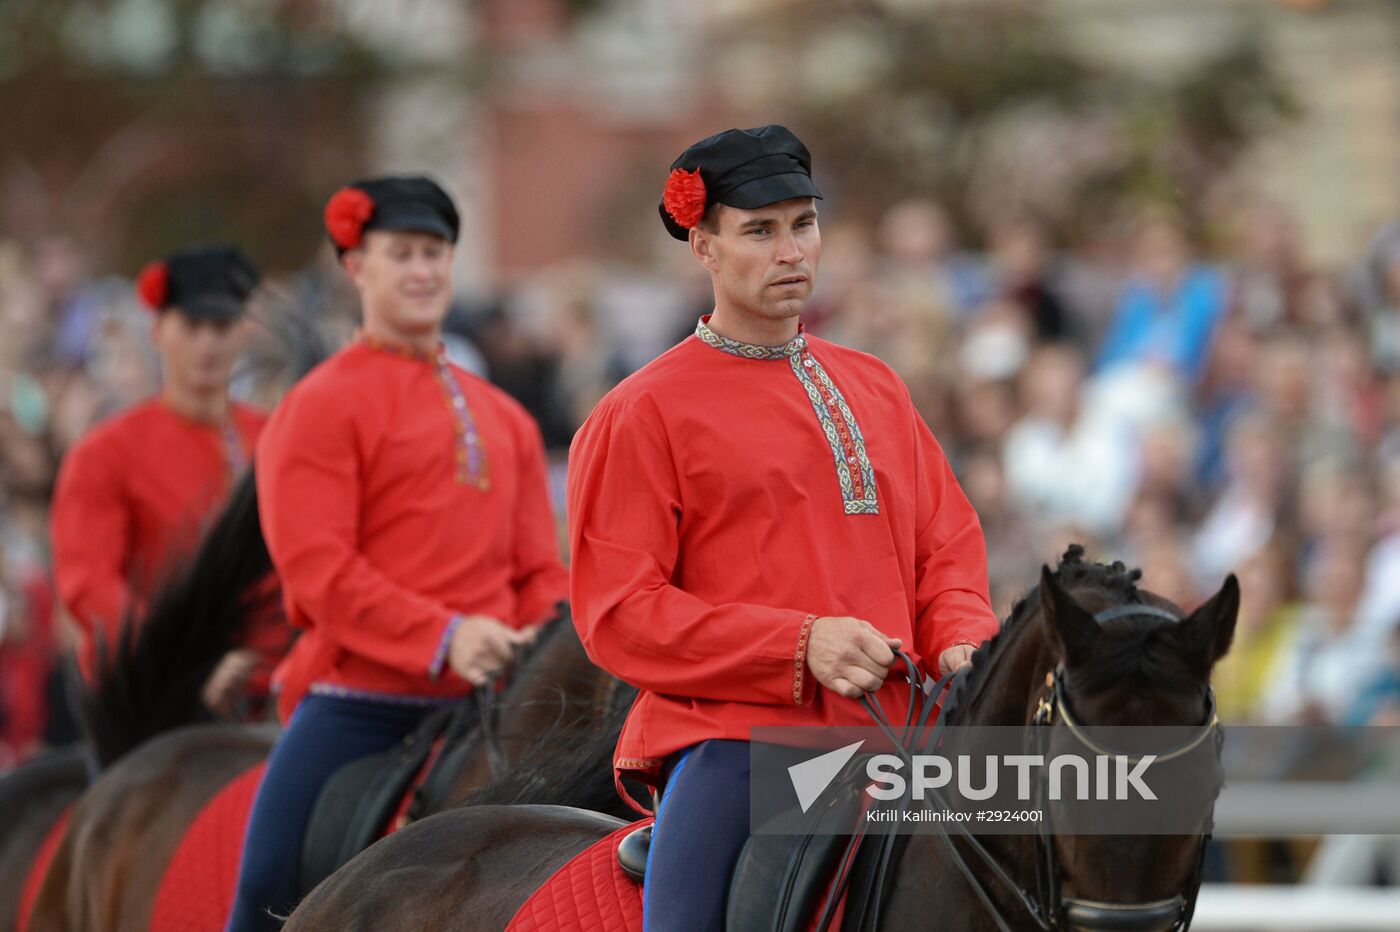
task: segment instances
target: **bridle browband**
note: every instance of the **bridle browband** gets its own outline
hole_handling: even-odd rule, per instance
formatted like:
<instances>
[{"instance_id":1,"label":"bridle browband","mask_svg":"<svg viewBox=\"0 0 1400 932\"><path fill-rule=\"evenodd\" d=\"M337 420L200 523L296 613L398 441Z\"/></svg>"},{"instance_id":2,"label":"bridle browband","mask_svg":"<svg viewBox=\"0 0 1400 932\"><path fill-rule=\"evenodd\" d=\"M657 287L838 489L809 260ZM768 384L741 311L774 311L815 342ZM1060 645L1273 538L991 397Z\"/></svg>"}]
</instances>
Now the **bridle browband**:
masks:
<instances>
[{"instance_id":1,"label":"bridle browband","mask_svg":"<svg viewBox=\"0 0 1400 932\"><path fill-rule=\"evenodd\" d=\"M1124 904L1062 896L1062 874L1047 820L1042 820L1036 839L1036 894L1025 889L1013 878L975 834L959 821L939 822L940 837L949 856L1001 932L1010 932L1012 927L986 883L979 879L949 833L957 833L995 880L1011 894L1038 929L1050 932L1078 928L1173 932L1189 928L1201 884L1205 852L1211 836L1208 825L1202 836L1194 868L1183 893L1168 899ZM908 766L915 753L929 754L942 738L951 702L945 702L934 719L932 713L946 692L949 700L966 677L967 667L934 681L922 675L908 655L897 651L897 661L905 667L910 688L909 712L899 733L873 693L861 697L861 703ZM1120 756L1093 741L1070 712L1066 700L1062 665L1046 674L1047 695L1040 698L1029 728L1064 726L1076 740L1097 754ZM891 832L879 839L873 891L855 927L862 930L878 928L885 884L896 854L899 832ZM1163 760L1184 756L1214 735L1218 756L1221 739L1213 690L1208 685L1205 698L1205 722L1189 742L1153 757ZM1155 616L1180 624L1182 617L1157 606L1129 603L1103 610L1093 616L1098 624L1128 616ZM837 881L814 928L829 930L849 877L844 873ZM901 813L911 805L907 795L897 803ZM864 837L859 832L850 840L852 850ZM939 791L925 789L938 802L942 802ZM1037 781L1037 806L1044 785ZM929 728L921 747L915 742Z\"/></svg>"}]
</instances>

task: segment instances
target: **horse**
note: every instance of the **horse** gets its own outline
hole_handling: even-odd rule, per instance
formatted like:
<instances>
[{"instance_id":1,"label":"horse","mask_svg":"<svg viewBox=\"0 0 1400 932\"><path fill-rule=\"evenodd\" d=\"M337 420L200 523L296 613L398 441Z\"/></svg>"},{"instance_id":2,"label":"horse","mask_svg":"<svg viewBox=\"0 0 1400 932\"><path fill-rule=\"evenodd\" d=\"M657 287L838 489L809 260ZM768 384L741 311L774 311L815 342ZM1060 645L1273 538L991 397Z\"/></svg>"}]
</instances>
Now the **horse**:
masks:
<instances>
[{"instance_id":1,"label":"horse","mask_svg":"<svg viewBox=\"0 0 1400 932\"><path fill-rule=\"evenodd\" d=\"M258 522L256 490L250 475L238 488L184 574L156 600L148 620L103 664L97 687L83 701L85 724L103 772L77 805L35 903L29 929L125 930L148 927L165 869L193 820L218 791L267 757L277 733L273 726L187 725L189 708L199 708L199 684L267 598L267 587L249 586L272 568ZM425 815L463 799L509 769L540 734L568 742L602 728L615 740L622 716L607 712L630 699L629 691L590 663L572 626L563 617L544 629L528 656L521 657L503 692L478 691L475 700L490 728L468 732L442 753L457 776L419 804L413 815ZM597 800L597 792L578 798L583 805Z\"/></svg>"},{"instance_id":2,"label":"horse","mask_svg":"<svg viewBox=\"0 0 1400 932\"><path fill-rule=\"evenodd\" d=\"M88 785L89 771L85 752L80 748L70 747L47 752L0 778L0 932L9 932L16 927L22 898L31 868L47 838L61 816L81 795Z\"/></svg>"},{"instance_id":3,"label":"horse","mask_svg":"<svg viewBox=\"0 0 1400 932\"><path fill-rule=\"evenodd\" d=\"M1189 617L1169 601L1138 587L1140 570L1083 561L1084 548L1071 545L1054 572L1044 567L1039 583L1014 607L997 634L978 649L955 691L946 698L948 725L1031 726L1046 704L1060 704L1084 724L1186 726L1205 733L1216 728L1209 701L1210 668L1230 647L1240 595L1234 576ZM1200 878L1203 835L1145 836L1000 835L976 839L988 860L979 859L969 838L909 835L882 908L881 930L923 930L935 915L951 927L974 930L1092 928L1158 930L1188 926ZM575 855L624 824L613 817L555 805L508 805L458 808L417 823L362 852L303 899L284 931L409 929L502 930L533 891ZM1054 867L1051 888L1038 898L1027 893L1047 858ZM1100 624L1094 615L1117 606L1114 617Z\"/></svg>"},{"instance_id":4,"label":"horse","mask_svg":"<svg viewBox=\"0 0 1400 932\"><path fill-rule=\"evenodd\" d=\"M0 864L15 866L0 873L0 929L8 929L17 912L7 904L18 901L42 842L59 817L83 796L91 777L149 739L170 730L213 719L202 703L200 690L222 657L238 643L249 615L265 606L269 592L256 586L272 569L265 547L247 545L250 527L258 527L252 477L250 473L236 483L228 501L205 534L198 550L185 564L172 567L141 622L127 618L114 645L100 643L94 684L85 688L79 702L85 742L26 765L0 782L0 797L7 811L23 812L24 830L0 832Z\"/></svg>"}]
</instances>

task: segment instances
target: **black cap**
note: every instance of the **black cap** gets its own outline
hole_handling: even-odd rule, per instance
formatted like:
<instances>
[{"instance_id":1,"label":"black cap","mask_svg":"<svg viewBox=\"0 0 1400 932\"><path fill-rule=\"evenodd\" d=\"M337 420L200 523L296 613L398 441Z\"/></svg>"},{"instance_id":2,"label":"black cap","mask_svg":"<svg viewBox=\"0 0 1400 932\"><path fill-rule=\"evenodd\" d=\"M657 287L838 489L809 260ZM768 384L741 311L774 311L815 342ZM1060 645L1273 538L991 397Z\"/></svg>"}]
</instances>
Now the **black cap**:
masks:
<instances>
[{"instance_id":1,"label":"black cap","mask_svg":"<svg viewBox=\"0 0 1400 932\"><path fill-rule=\"evenodd\" d=\"M396 230L428 233L456 243L459 229L459 215L451 198L441 186L427 176L381 176L355 182L335 193L327 204L324 217L327 232L339 255L359 246L364 232L375 230Z\"/></svg>"},{"instance_id":2,"label":"black cap","mask_svg":"<svg viewBox=\"0 0 1400 932\"><path fill-rule=\"evenodd\" d=\"M752 209L794 198L822 196L811 179L811 157L805 145L786 127L777 124L749 129L732 129L713 135L689 147L673 163L659 211L668 232L678 240L687 240L689 232L710 205L717 203L745 209Z\"/></svg>"},{"instance_id":3,"label":"black cap","mask_svg":"<svg viewBox=\"0 0 1400 932\"><path fill-rule=\"evenodd\" d=\"M138 276L137 290L144 302L155 311L175 309L192 318L225 320L239 317L244 313L246 301L258 283L259 275L251 261L234 245L219 243L191 247L173 252L147 265Z\"/></svg>"}]
</instances>

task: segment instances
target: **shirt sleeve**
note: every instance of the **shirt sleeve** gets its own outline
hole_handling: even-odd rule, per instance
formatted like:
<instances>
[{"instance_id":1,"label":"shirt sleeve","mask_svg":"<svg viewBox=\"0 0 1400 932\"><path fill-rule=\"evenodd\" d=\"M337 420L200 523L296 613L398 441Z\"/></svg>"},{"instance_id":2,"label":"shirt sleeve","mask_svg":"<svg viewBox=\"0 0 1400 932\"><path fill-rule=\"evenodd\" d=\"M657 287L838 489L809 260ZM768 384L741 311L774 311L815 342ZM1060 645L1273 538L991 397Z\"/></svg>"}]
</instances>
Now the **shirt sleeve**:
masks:
<instances>
[{"instance_id":1,"label":"shirt sleeve","mask_svg":"<svg viewBox=\"0 0 1400 932\"><path fill-rule=\"evenodd\" d=\"M596 664L643 690L697 699L769 704L800 704L812 694L803 684L808 617L804 612L743 603L710 604L671 584L677 564L682 497L670 445L660 417L646 398L604 399L579 432L571 451L567 498L572 556L571 587L573 617L586 650Z\"/></svg>"},{"instance_id":2,"label":"shirt sleeve","mask_svg":"<svg viewBox=\"0 0 1400 932\"><path fill-rule=\"evenodd\" d=\"M923 420L911 406L910 412L917 434L916 542L916 608L915 639L918 652L930 668L927 672L936 675L938 659L947 648L960 644L977 646L999 631L999 622L990 606L985 540L977 514L964 495L939 444Z\"/></svg>"},{"instance_id":3,"label":"shirt sleeve","mask_svg":"<svg viewBox=\"0 0 1400 932\"><path fill-rule=\"evenodd\" d=\"M114 453L94 445L79 443L66 456L57 481L51 515L51 537L57 586L61 602L89 640L100 634L108 644L113 644L133 602L127 571L131 545L131 522Z\"/></svg>"},{"instance_id":4,"label":"shirt sleeve","mask_svg":"<svg viewBox=\"0 0 1400 932\"><path fill-rule=\"evenodd\" d=\"M514 514L513 573L511 583L517 597L516 625L522 627L546 620L553 615L556 605L568 598L568 574L560 560L558 530L550 502L545 450L539 428L528 414L521 412L519 417L522 427L518 431L522 468L519 495Z\"/></svg>"},{"instance_id":5,"label":"shirt sleeve","mask_svg":"<svg viewBox=\"0 0 1400 932\"><path fill-rule=\"evenodd\" d=\"M342 397L323 398L314 393L293 391L264 430L258 446L256 475L262 528L279 577L291 603L343 649L410 673L435 675L434 664L453 613L446 606L396 583L371 564L358 549L360 528L361 470L368 446L361 434L372 433L373 405L353 409Z\"/></svg>"}]
</instances>

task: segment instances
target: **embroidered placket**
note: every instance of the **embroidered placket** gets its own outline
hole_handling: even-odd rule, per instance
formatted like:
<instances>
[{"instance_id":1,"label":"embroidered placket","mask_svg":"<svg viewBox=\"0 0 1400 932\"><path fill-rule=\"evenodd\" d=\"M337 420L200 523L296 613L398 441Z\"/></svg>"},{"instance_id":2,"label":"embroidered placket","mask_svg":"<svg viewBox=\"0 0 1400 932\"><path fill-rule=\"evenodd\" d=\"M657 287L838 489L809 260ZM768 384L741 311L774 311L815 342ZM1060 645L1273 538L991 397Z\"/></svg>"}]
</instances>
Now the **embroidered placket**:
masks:
<instances>
[{"instance_id":1,"label":"embroidered placket","mask_svg":"<svg viewBox=\"0 0 1400 932\"><path fill-rule=\"evenodd\" d=\"M432 365L453 419L454 441L454 480L461 484L471 485L482 491L490 489L489 462L471 410L460 384L452 370L443 347L431 354L391 343L361 332L358 339L365 345L371 348L389 352Z\"/></svg>"},{"instance_id":2,"label":"embroidered placket","mask_svg":"<svg viewBox=\"0 0 1400 932\"><path fill-rule=\"evenodd\" d=\"M868 457L863 435L845 398L811 350L805 336L800 334L786 344L774 346L743 343L717 334L702 320L697 324L696 337L708 345L729 354L752 360L786 360L806 393L831 450L843 501L844 512L848 515L879 514L874 468Z\"/></svg>"},{"instance_id":3,"label":"embroidered placket","mask_svg":"<svg viewBox=\"0 0 1400 932\"><path fill-rule=\"evenodd\" d=\"M459 383L446 361L445 357L440 357L436 367L439 380L447 395L454 418L456 468L454 475L458 483L473 485L484 492L490 488L489 467L473 415Z\"/></svg>"},{"instance_id":4,"label":"embroidered placket","mask_svg":"<svg viewBox=\"0 0 1400 932\"><path fill-rule=\"evenodd\" d=\"M222 436L225 447L230 476L236 478L240 475L247 464L247 458L242 441L231 417L222 426Z\"/></svg>"}]
</instances>

